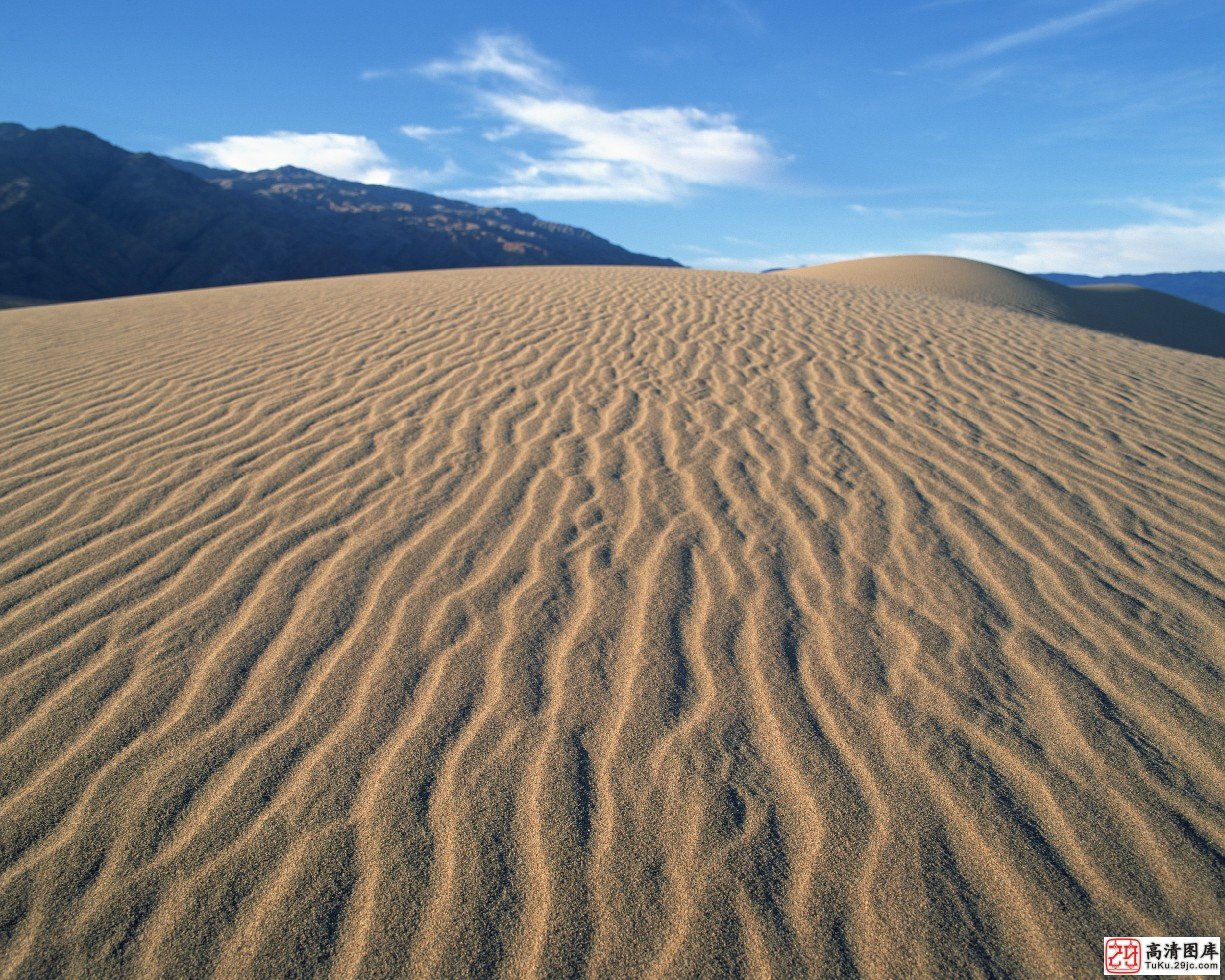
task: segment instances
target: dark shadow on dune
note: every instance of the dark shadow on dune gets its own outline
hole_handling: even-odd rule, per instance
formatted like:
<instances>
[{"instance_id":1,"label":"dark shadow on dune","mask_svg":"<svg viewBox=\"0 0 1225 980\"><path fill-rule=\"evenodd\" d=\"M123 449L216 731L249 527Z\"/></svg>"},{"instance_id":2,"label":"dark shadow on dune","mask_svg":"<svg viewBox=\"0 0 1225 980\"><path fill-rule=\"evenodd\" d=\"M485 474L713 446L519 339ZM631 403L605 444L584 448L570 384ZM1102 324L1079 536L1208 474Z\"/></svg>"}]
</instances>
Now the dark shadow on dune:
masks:
<instances>
[{"instance_id":1,"label":"dark shadow on dune","mask_svg":"<svg viewBox=\"0 0 1225 980\"><path fill-rule=\"evenodd\" d=\"M1150 343L1218 357L1225 356L1225 314L1183 299L1145 288L1121 284L1113 285L1064 287L1076 295L1077 316L1072 322L1088 328L1122 335Z\"/></svg>"},{"instance_id":2,"label":"dark shadow on dune","mask_svg":"<svg viewBox=\"0 0 1225 980\"><path fill-rule=\"evenodd\" d=\"M1169 294L1128 284L1069 286L988 263L957 257L933 255L905 255L859 259L789 270L785 274L857 285L902 290L1015 310L1168 347L1215 356L1225 356L1225 313Z\"/></svg>"}]
</instances>

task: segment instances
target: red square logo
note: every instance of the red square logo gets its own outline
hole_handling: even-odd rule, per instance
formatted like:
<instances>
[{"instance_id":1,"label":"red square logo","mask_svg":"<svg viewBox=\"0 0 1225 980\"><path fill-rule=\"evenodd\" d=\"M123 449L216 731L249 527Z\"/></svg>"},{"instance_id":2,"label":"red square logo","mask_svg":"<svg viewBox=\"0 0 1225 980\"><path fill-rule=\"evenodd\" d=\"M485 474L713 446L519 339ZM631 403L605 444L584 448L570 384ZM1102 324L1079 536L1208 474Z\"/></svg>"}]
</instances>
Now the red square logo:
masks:
<instances>
[{"instance_id":1,"label":"red square logo","mask_svg":"<svg viewBox=\"0 0 1225 980\"><path fill-rule=\"evenodd\" d=\"M1140 973L1143 959L1141 944L1137 938L1117 937L1107 937L1104 941L1104 971L1106 975L1127 975Z\"/></svg>"}]
</instances>

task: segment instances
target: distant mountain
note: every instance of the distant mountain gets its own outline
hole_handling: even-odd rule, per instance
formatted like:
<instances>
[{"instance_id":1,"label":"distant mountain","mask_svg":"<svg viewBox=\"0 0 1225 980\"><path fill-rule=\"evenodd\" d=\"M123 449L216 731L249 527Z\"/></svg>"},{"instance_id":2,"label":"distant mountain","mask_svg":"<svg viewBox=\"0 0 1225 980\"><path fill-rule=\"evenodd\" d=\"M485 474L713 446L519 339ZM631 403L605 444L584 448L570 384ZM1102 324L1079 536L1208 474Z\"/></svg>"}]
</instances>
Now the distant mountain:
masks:
<instances>
[{"instance_id":1,"label":"distant mountain","mask_svg":"<svg viewBox=\"0 0 1225 980\"><path fill-rule=\"evenodd\" d=\"M1160 273L1098 277L1060 273L1040 274L1042 278L1069 286L1130 284L1170 294L1220 311L1225 312L1225 270L1179 273Z\"/></svg>"},{"instance_id":2,"label":"distant mountain","mask_svg":"<svg viewBox=\"0 0 1225 980\"><path fill-rule=\"evenodd\" d=\"M413 191L345 182L293 167L250 174L220 170L121 149L85 131L69 127L35 130L13 123L0 124L0 292L5 304L74 300L210 286L374 272L499 265L588 264L676 266L674 261L633 253L581 229L544 221L514 209L487 208Z\"/></svg>"}]
</instances>

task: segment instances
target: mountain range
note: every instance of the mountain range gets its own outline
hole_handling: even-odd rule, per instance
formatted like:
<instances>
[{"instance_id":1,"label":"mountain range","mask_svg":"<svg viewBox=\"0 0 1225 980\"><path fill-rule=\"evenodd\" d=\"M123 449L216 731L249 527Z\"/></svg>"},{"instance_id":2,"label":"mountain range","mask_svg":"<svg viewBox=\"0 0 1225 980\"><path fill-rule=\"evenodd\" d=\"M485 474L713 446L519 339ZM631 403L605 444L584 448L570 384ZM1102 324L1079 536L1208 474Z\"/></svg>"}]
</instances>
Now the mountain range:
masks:
<instances>
[{"instance_id":1,"label":"mountain range","mask_svg":"<svg viewBox=\"0 0 1225 980\"><path fill-rule=\"evenodd\" d=\"M628 251L583 229L545 221L515 209L484 207L410 190L353 183L291 166L251 173L221 170L122 149L78 128L29 129L14 122L0 124L0 307L287 279L454 267L581 264L676 266L674 261Z\"/></svg>"},{"instance_id":2,"label":"mountain range","mask_svg":"<svg viewBox=\"0 0 1225 980\"><path fill-rule=\"evenodd\" d=\"M1065 285L1080 286L1133 285L1166 293L1221 311L1225 313L1225 271L1195 271L1182 273L1158 273L1096 277L1064 273L1046 273L1040 277ZM1225 247L1222 257L1225 261Z\"/></svg>"}]
</instances>

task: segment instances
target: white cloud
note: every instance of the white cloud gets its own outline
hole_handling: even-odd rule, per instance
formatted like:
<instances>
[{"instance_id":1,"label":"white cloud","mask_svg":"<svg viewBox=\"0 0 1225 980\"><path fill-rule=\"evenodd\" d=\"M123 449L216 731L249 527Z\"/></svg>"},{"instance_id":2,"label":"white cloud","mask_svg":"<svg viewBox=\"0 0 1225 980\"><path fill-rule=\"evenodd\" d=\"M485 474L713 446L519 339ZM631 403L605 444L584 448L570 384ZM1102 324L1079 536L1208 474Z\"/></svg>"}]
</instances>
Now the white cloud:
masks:
<instances>
[{"instance_id":1,"label":"white cloud","mask_svg":"<svg viewBox=\"0 0 1225 980\"><path fill-rule=\"evenodd\" d=\"M487 104L520 129L556 138L567 144L544 158L522 155L522 165L512 170L507 181L497 186L463 190L478 199L531 200L617 200L665 201L679 198L692 185L748 184L760 174L770 157L768 143L761 137L738 128L729 116L710 114L695 108L666 107L612 111L566 98L546 99L528 95L486 95Z\"/></svg>"},{"instance_id":2,"label":"white cloud","mask_svg":"<svg viewBox=\"0 0 1225 980\"><path fill-rule=\"evenodd\" d=\"M732 116L689 107L664 106L615 110L601 108L558 84L552 63L535 53L525 41L511 37L484 35L453 60L432 62L422 70L433 77L462 76L473 82L479 106L499 118L499 125L485 134L489 140L505 142L515 137L543 138L556 145L543 153L519 152L501 181L491 185L456 189L452 193L480 200L509 201L558 200L674 201L693 187L747 184L759 179L774 159L766 138L739 128ZM488 76L495 76L496 86L488 85Z\"/></svg>"},{"instance_id":3,"label":"white cloud","mask_svg":"<svg viewBox=\"0 0 1225 980\"><path fill-rule=\"evenodd\" d=\"M950 254L986 261L1027 272L1071 272L1090 275L1135 274L1160 271L1218 270L1225 267L1225 210L1174 220L1174 209L1166 209L1171 219L1096 229L1019 232L991 232L963 233L947 236L944 243Z\"/></svg>"},{"instance_id":4,"label":"white cloud","mask_svg":"<svg viewBox=\"0 0 1225 980\"><path fill-rule=\"evenodd\" d=\"M504 149L506 163L497 178L445 192L458 197L490 202L565 201L676 201L696 187L753 184L777 161L767 138L741 128L730 114L683 106L660 106L620 109L602 108L571 86L561 84L559 66L535 51L527 41L508 35L484 34L460 49L455 58L434 60L416 70L427 77L460 79L480 110L492 120L483 136ZM294 165L346 180L404 186L432 186L461 173L451 160L439 170L408 169L390 157L374 140L357 134L276 132L260 135L235 135L178 149L180 154L215 166L247 171ZM408 123L400 128L400 134L423 143L457 130ZM381 78L403 72L371 69L362 77Z\"/></svg>"},{"instance_id":5,"label":"white cloud","mask_svg":"<svg viewBox=\"0 0 1225 980\"><path fill-rule=\"evenodd\" d=\"M1081 28L1151 2L1153 0L1107 0L1077 12L1048 20L1028 28L976 43L954 52L931 59L927 63L927 67L949 68L977 61L1020 47L1068 34Z\"/></svg>"},{"instance_id":6,"label":"white cloud","mask_svg":"<svg viewBox=\"0 0 1225 980\"><path fill-rule=\"evenodd\" d=\"M448 159L441 168L434 170L402 166L390 158L375 141L365 136L334 133L298 133L287 131L277 131L263 135L236 135L223 137L219 140L193 143L177 149L175 153L211 166L248 172L294 166L335 178L369 184L405 187L424 187L452 180L463 171Z\"/></svg>"},{"instance_id":7,"label":"white cloud","mask_svg":"<svg viewBox=\"0 0 1225 980\"><path fill-rule=\"evenodd\" d=\"M555 69L554 63L538 54L527 41L511 35L501 34L481 34L471 43L462 47L456 59L439 59L422 66L421 72L429 77L462 76L472 77L497 76L533 90L550 87Z\"/></svg>"},{"instance_id":8,"label":"white cloud","mask_svg":"<svg viewBox=\"0 0 1225 980\"><path fill-rule=\"evenodd\" d=\"M191 158L212 166L249 172L292 165L341 179L378 184L391 184L395 171L392 162L375 141L363 136L334 133L298 133L286 131L278 131L264 135L236 135L224 137L217 141L192 143L178 151Z\"/></svg>"},{"instance_id":9,"label":"white cloud","mask_svg":"<svg viewBox=\"0 0 1225 980\"><path fill-rule=\"evenodd\" d=\"M402 134L409 138L424 142L440 136L450 135L459 131L457 127L437 128L421 125L403 125L398 129Z\"/></svg>"}]
</instances>

